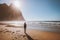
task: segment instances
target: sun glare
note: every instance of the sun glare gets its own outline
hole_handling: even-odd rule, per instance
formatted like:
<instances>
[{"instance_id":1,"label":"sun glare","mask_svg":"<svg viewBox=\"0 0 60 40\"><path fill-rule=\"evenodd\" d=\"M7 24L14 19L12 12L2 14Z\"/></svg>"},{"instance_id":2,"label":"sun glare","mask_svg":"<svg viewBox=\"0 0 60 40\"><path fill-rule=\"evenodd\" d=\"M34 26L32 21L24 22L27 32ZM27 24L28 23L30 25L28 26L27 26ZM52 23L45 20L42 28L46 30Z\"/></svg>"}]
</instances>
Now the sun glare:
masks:
<instances>
[{"instance_id":1,"label":"sun glare","mask_svg":"<svg viewBox=\"0 0 60 40\"><path fill-rule=\"evenodd\" d=\"M21 5L20 1L17 1L17 0L13 2L13 5L18 8L22 7L21 6Z\"/></svg>"},{"instance_id":2,"label":"sun glare","mask_svg":"<svg viewBox=\"0 0 60 40\"><path fill-rule=\"evenodd\" d=\"M24 22L25 21L13 21L12 20L11 25L19 26L22 26Z\"/></svg>"}]
</instances>

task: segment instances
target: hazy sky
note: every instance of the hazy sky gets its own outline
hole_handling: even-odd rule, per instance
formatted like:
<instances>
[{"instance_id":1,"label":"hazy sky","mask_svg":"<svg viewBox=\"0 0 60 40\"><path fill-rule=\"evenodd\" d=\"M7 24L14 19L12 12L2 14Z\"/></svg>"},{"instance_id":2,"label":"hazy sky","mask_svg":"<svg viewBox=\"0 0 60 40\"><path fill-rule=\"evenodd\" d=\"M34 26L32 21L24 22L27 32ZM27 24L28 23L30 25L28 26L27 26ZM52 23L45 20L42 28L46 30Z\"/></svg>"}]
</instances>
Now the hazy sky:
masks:
<instances>
[{"instance_id":1,"label":"hazy sky","mask_svg":"<svg viewBox=\"0 0 60 40\"><path fill-rule=\"evenodd\" d=\"M39 20L43 21L48 20L59 20L60 22L60 0L20 0L21 4L20 3L21 7L20 7L23 15L25 19L29 21L30 19L30 21L34 20L35 21ZM0 3L6 3L8 4L13 1L9 0L11 1L7 0L0 0Z\"/></svg>"}]
</instances>

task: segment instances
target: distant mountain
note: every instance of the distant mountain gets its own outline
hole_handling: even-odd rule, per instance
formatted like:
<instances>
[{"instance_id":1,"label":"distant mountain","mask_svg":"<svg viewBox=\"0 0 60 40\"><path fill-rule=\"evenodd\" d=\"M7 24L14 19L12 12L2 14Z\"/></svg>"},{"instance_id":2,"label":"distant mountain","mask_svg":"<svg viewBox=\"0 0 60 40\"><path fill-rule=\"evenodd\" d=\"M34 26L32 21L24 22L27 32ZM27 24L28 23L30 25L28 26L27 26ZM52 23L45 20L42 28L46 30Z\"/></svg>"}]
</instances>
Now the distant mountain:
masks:
<instances>
[{"instance_id":1,"label":"distant mountain","mask_svg":"<svg viewBox=\"0 0 60 40\"><path fill-rule=\"evenodd\" d=\"M0 4L0 21L24 21L25 20L23 16L22 15L21 11L18 9L13 5L12 4L9 6L4 3L5 4Z\"/></svg>"}]
</instances>

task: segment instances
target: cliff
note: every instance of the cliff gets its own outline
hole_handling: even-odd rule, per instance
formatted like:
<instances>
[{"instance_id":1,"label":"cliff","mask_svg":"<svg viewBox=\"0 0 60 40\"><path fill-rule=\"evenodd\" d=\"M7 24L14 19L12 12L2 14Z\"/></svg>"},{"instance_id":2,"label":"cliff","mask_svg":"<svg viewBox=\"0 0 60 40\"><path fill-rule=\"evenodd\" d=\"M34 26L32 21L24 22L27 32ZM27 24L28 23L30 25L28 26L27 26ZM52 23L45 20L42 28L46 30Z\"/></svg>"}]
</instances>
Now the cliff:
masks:
<instances>
[{"instance_id":1,"label":"cliff","mask_svg":"<svg viewBox=\"0 0 60 40\"><path fill-rule=\"evenodd\" d=\"M24 19L22 15L21 11L12 5L9 6L4 3L5 4L0 4L0 21L24 21Z\"/></svg>"}]
</instances>

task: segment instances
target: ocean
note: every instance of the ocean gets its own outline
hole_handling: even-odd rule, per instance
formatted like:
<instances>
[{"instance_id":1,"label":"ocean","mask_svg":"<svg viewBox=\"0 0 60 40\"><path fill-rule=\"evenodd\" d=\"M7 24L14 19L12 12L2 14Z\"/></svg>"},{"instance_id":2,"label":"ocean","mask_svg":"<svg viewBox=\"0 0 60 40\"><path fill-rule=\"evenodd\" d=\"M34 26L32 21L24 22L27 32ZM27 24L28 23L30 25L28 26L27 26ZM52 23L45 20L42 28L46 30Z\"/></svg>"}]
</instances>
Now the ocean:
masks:
<instances>
[{"instance_id":1,"label":"ocean","mask_svg":"<svg viewBox=\"0 0 60 40\"><path fill-rule=\"evenodd\" d=\"M32 29L36 30L47 31L56 32L60 32L60 22L52 22L40 21L28 21L26 22L27 26L27 29ZM13 27L20 28L24 28L24 21L4 21L2 22L1 20L0 25L4 24L2 25L5 25L5 27Z\"/></svg>"}]
</instances>

